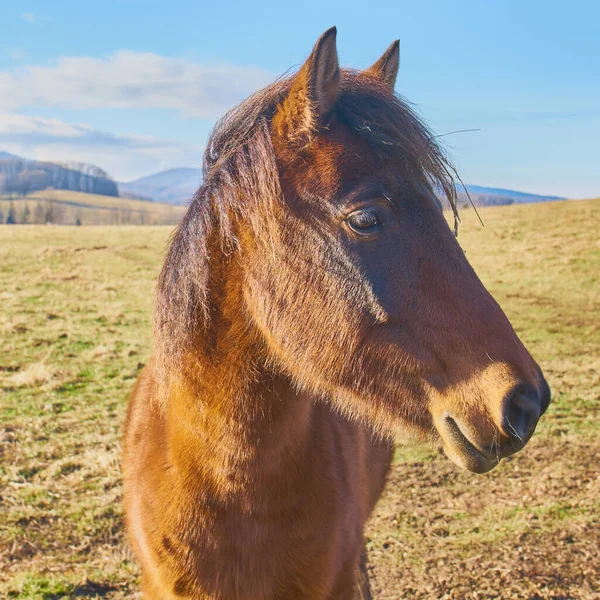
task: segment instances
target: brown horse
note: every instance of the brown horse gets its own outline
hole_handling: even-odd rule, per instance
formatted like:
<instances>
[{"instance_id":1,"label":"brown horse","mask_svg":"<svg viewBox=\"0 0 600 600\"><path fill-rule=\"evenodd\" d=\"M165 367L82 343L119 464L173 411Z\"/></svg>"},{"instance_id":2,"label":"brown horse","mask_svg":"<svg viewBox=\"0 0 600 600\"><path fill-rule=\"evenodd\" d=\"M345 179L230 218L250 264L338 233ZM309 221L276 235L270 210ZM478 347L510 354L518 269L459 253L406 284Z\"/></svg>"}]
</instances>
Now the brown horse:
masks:
<instances>
[{"instance_id":1,"label":"brown horse","mask_svg":"<svg viewBox=\"0 0 600 600\"><path fill-rule=\"evenodd\" d=\"M396 41L372 67L362 72L339 69L333 27L319 39L310 57L295 76L280 80L243 102L215 127L205 155L204 180L174 236L159 280L155 324L155 351L132 394L124 441L125 507L128 534L142 568L144 597L235 600L351 599L356 592L364 525L383 488L392 455L392 438L401 428L443 445L447 455L462 467L482 474L525 445L551 398L541 371L518 339L503 312L478 280L446 222L435 194L444 191L456 213L456 196L450 167L429 132L394 91L400 49Z\"/></svg>"}]
</instances>

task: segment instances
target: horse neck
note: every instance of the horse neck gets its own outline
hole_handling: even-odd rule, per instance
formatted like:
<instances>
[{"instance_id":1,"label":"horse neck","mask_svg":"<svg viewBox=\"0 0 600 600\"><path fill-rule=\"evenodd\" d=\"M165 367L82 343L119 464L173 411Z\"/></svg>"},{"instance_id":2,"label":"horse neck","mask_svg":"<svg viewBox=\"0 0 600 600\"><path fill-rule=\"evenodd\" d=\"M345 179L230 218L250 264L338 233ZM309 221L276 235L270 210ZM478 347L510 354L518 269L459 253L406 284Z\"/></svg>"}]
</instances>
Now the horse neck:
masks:
<instances>
[{"instance_id":1,"label":"horse neck","mask_svg":"<svg viewBox=\"0 0 600 600\"><path fill-rule=\"evenodd\" d=\"M180 469L209 480L214 491L228 497L236 493L256 490L257 486L272 485L289 477L290 468L297 471L309 451L310 423L314 404L307 394L299 393L287 377L270 371L260 343L237 340L233 344L226 334L219 346L224 348L208 357L194 357L194 365L174 388L167 404L167 432L171 457Z\"/></svg>"}]
</instances>

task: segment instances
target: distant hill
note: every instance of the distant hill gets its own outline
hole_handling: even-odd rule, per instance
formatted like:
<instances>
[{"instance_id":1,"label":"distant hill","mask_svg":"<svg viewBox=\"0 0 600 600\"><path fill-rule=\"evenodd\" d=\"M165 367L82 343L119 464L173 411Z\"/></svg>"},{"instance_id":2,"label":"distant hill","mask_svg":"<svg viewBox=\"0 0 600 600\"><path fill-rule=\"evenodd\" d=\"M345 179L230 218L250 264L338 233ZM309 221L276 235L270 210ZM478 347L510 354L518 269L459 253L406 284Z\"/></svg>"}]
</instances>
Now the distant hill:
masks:
<instances>
[{"instance_id":1,"label":"distant hill","mask_svg":"<svg viewBox=\"0 0 600 600\"><path fill-rule=\"evenodd\" d=\"M118 189L116 183L100 168L83 163L71 163L61 164L24 159L6 152L0 152L0 194L15 194L21 196L25 196L33 191L51 188L59 190L67 190L111 196L118 196Z\"/></svg>"},{"instance_id":2,"label":"distant hill","mask_svg":"<svg viewBox=\"0 0 600 600\"><path fill-rule=\"evenodd\" d=\"M186 204L198 188L202 180L201 169L187 168L175 168L140 178L130 182L118 184L120 194L133 197L144 198L176 205Z\"/></svg>"},{"instance_id":3,"label":"distant hill","mask_svg":"<svg viewBox=\"0 0 600 600\"><path fill-rule=\"evenodd\" d=\"M0 159L16 159L21 158L16 155L4 151L0 151Z\"/></svg>"},{"instance_id":4,"label":"distant hill","mask_svg":"<svg viewBox=\"0 0 600 600\"><path fill-rule=\"evenodd\" d=\"M547 196L528 193L512 190L474 185L465 185L475 205L480 206L506 205L513 204L535 203L560 200L564 200L565 198L554 196ZM466 196L459 186L459 195L463 201L468 201Z\"/></svg>"}]
</instances>

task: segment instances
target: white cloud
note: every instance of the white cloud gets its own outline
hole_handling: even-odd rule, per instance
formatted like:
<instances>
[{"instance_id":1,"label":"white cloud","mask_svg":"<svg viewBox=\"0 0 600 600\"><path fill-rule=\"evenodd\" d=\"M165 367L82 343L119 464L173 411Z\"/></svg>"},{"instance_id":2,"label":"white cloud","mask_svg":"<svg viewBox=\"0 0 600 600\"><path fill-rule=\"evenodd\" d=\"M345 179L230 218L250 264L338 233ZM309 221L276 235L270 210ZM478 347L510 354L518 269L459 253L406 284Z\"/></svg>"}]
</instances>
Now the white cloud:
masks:
<instances>
[{"instance_id":1,"label":"white cloud","mask_svg":"<svg viewBox=\"0 0 600 600\"><path fill-rule=\"evenodd\" d=\"M168 168L183 166L200 166L202 149L152 137L132 135L117 135L101 131L84 124L71 124L58 120L14 114L0 114L0 149L28 158L52 161L76 161L94 164L106 170L119 181L125 181Z\"/></svg>"},{"instance_id":2,"label":"white cloud","mask_svg":"<svg viewBox=\"0 0 600 600\"><path fill-rule=\"evenodd\" d=\"M219 116L250 93L262 87L273 78L259 67L228 65L207 65L180 58L171 58L149 53L119 51L105 58L75 57L62 57L47 66L28 66L0 72L0 111L12 111L27 107L56 107L73 109L108 108L131 109L156 108L176 110L188 115L211 119Z\"/></svg>"},{"instance_id":3,"label":"white cloud","mask_svg":"<svg viewBox=\"0 0 600 600\"><path fill-rule=\"evenodd\" d=\"M19 16L27 22L31 24L37 24L46 22L51 21L49 17L40 16L30 12L24 12Z\"/></svg>"}]
</instances>

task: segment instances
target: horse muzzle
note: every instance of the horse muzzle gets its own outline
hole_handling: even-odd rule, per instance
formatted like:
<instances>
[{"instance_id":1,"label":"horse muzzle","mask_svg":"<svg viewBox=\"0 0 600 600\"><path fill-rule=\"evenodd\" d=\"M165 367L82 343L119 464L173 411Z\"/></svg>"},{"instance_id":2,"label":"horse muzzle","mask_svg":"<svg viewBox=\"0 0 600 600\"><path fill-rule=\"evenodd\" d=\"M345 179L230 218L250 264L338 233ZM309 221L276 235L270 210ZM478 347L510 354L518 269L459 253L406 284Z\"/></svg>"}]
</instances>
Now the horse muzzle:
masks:
<instances>
[{"instance_id":1,"label":"horse muzzle","mask_svg":"<svg viewBox=\"0 0 600 600\"><path fill-rule=\"evenodd\" d=\"M475 419L476 423L470 422L467 411L456 412L450 409L434 415L434 423L441 438L445 454L458 466L475 473L484 473L490 471L503 459L521 450L533 435L540 417L546 410L550 402L550 389L543 376L538 390L524 383L517 386L504 398L498 425L493 422L497 419Z\"/></svg>"}]
</instances>

